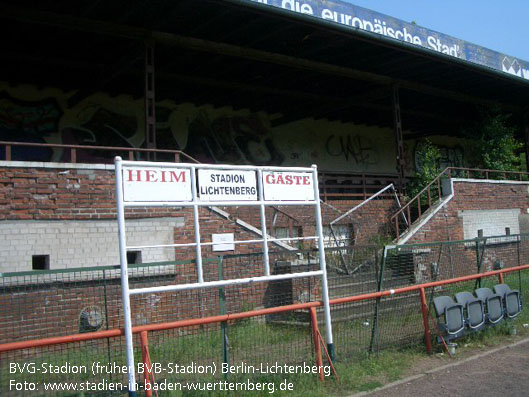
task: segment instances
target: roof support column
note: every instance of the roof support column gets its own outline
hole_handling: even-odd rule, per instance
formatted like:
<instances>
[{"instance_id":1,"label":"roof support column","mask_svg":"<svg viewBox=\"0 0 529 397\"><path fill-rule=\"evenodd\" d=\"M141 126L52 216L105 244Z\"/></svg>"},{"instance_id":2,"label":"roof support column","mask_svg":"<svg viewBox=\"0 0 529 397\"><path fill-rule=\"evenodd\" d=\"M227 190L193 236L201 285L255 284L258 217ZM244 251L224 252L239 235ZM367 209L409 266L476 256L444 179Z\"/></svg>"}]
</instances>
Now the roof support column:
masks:
<instances>
[{"instance_id":1,"label":"roof support column","mask_svg":"<svg viewBox=\"0 0 529 397\"><path fill-rule=\"evenodd\" d=\"M525 153L526 167L526 171L529 170L529 109L525 114L524 120L525 130Z\"/></svg>"},{"instance_id":2,"label":"roof support column","mask_svg":"<svg viewBox=\"0 0 529 397\"><path fill-rule=\"evenodd\" d=\"M399 190L402 191L404 177L405 163L403 137L401 114L399 94L399 88L396 84L392 88L392 103L394 119L394 129L396 146L396 164L397 172L399 176Z\"/></svg>"},{"instance_id":3,"label":"roof support column","mask_svg":"<svg viewBox=\"0 0 529 397\"><path fill-rule=\"evenodd\" d=\"M145 136L147 149L156 149L156 129L155 106L155 84L154 61L154 41L145 41L145 121ZM148 160L156 160L156 153L148 153Z\"/></svg>"}]
</instances>

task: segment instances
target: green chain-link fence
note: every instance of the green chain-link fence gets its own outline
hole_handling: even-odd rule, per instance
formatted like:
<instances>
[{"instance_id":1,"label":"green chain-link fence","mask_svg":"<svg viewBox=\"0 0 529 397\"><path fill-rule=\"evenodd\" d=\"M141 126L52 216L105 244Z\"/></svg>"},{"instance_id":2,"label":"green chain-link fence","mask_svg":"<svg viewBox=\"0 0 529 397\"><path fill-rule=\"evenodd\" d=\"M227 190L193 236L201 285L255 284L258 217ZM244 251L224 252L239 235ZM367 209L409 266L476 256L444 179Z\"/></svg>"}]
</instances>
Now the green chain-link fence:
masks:
<instances>
[{"instance_id":1,"label":"green chain-link fence","mask_svg":"<svg viewBox=\"0 0 529 397\"><path fill-rule=\"evenodd\" d=\"M326 256L331 299L345 297L436 281L529 263L529 235L513 235L449 242L380 247L370 246L327 249ZM2 274L0 295L1 343L35 339L122 327L121 299L118 266L91 268ZM314 363L313 344L308 310L298 310L280 314L262 315L240 320L184 327L148 334L152 362L206 365L223 363L257 365L263 363ZM321 284L317 277L192 291L172 292L131 297L133 326L210 316L320 300ZM379 298L331 305L337 359L345 363L361 354L423 343L424 330L418 291ZM10 380L78 382L94 377L88 374L10 374L10 363L17 363L90 365L94 362L125 364L124 338L111 338L13 351L0 354L0 391L7 396ZM192 260L130 266L131 287L165 285L192 278L195 264ZM251 276L263 261L261 253L242 255L226 255L205 260L208 280ZM317 269L319 265L316 251L272 252L269 257L275 274ZM472 281L425 289L428 304L437 294L451 295L460 290L473 290L480 282ZM522 292L523 300L527 302L527 272L516 272L505 276L505 281ZM126 382L126 373L104 373L95 378L109 382ZM156 380L196 380L196 376L185 374L159 374ZM497 279L484 279L481 286L491 286L497 283ZM318 309L320 331L324 331L323 313ZM134 340L138 349L136 361L140 362L139 339Z\"/></svg>"}]
</instances>

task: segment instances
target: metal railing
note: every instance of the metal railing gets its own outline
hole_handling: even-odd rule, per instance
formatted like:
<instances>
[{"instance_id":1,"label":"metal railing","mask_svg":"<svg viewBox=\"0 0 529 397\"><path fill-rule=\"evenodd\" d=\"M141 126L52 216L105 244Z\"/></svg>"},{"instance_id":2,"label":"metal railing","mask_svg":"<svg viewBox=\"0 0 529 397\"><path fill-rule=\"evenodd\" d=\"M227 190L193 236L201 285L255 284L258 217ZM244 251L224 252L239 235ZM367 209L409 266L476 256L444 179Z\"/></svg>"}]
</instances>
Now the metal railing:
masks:
<instances>
[{"instance_id":1,"label":"metal railing","mask_svg":"<svg viewBox=\"0 0 529 397\"><path fill-rule=\"evenodd\" d=\"M441 183L444 178L449 179L453 177L483 179L494 179L524 181L529 181L529 173L525 172L482 169L467 168L459 167L447 167L440 173L414 197L399 209L396 213L391 216L390 220L395 226L396 239L398 240L408 229L414 222L421 218L423 214L427 211L439 200L443 197ZM407 219L407 223L401 231L401 213L403 219Z\"/></svg>"},{"instance_id":2,"label":"metal railing","mask_svg":"<svg viewBox=\"0 0 529 397\"><path fill-rule=\"evenodd\" d=\"M95 150L109 152L109 162L113 160L114 156L118 153L126 153L129 160L136 160L138 156L145 154L152 160L156 161L157 155L164 155L172 158L176 162L184 162L199 163L199 161L180 150L154 149L141 148L121 147L98 146L86 145L52 144L46 143L16 142L0 141L0 147L3 147L5 160L12 161L12 147L46 148L53 149L63 149L69 151L69 162L73 163L77 163L78 151ZM99 158L96 162L102 162Z\"/></svg>"},{"instance_id":3,"label":"metal railing","mask_svg":"<svg viewBox=\"0 0 529 397\"><path fill-rule=\"evenodd\" d=\"M198 160L180 150L154 149L126 147L118 147L86 145L57 144L24 142L0 141L0 149L4 160L11 161L15 158L13 154L14 148L61 149L65 151L61 161L73 163L77 163L79 159L79 152L88 151L101 151L109 153L108 162L110 163L115 155L119 155L129 160L158 160L180 162L200 163ZM324 201L333 200L364 200L384 187L392 183L397 187L399 183L399 178L397 174L360 173L347 171L319 171L320 196ZM103 162L102 158L86 156L82 159L83 163ZM24 158L25 161L37 161L31 158Z\"/></svg>"},{"instance_id":4,"label":"metal railing","mask_svg":"<svg viewBox=\"0 0 529 397\"><path fill-rule=\"evenodd\" d=\"M360 173L345 171L320 171L319 176L320 198L325 201L332 200L364 200L376 193L383 188L391 184L395 186L400 186L401 181L397 174L383 173Z\"/></svg>"}]
</instances>

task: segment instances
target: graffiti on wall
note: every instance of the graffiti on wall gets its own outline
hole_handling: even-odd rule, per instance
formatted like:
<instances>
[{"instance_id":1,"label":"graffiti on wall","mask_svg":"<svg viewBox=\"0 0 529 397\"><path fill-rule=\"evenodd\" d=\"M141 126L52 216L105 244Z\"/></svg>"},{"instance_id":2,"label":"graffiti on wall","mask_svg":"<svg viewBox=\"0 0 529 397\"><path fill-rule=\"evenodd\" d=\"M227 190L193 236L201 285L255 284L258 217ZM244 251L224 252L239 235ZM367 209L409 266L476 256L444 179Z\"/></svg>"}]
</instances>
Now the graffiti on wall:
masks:
<instances>
[{"instance_id":1,"label":"graffiti on wall","mask_svg":"<svg viewBox=\"0 0 529 397\"><path fill-rule=\"evenodd\" d=\"M464 167L464 152L461 146L450 147L435 145L438 147L440 154L440 168L443 169L447 167ZM414 162L415 164L416 170L420 170L422 168L419 157L416 153L420 152L425 144L424 142L418 142L415 148Z\"/></svg>"},{"instance_id":2,"label":"graffiti on wall","mask_svg":"<svg viewBox=\"0 0 529 397\"><path fill-rule=\"evenodd\" d=\"M222 116L211 119L206 112L201 112L189 123L187 144L184 149L185 152L203 162L239 164L278 165L283 162L284 157L279 151L273 141L269 131L259 117L254 114L247 116Z\"/></svg>"},{"instance_id":3,"label":"graffiti on wall","mask_svg":"<svg viewBox=\"0 0 529 397\"><path fill-rule=\"evenodd\" d=\"M46 99L38 101L28 101L16 99L6 94L0 100L0 140L44 143L48 142L77 145L127 147L143 147L145 138L142 131L143 123L143 107L140 99L120 106L108 106L109 100L103 96L101 100L94 96L80 103L73 109L61 109L56 99ZM261 117L255 114L240 115L226 114L211 114L203 109L193 107L186 117L185 125L173 125L174 114L182 112L177 105L156 106L157 122L157 146L165 149L182 150L203 162L243 164L260 164L264 165L281 164L284 158L272 139L269 129ZM50 149L34 149L18 148L12 150L12 160L30 159L42 161L53 160L54 152ZM77 162L110 162L108 152L99 150L83 150L77 152ZM65 150L55 160L70 161L70 151ZM178 143L177 134L187 136L183 144ZM120 112L120 107L128 110Z\"/></svg>"},{"instance_id":4,"label":"graffiti on wall","mask_svg":"<svg viewBox=\"0 0 529 397\"><path fill-rule=\"evenodd\" d=\"M159 106L157 105L155 110L156 118L156 141L158 147L170 150L180 150L182 149L173 135L172 129L170 121L171 116L175 109L167 106Z\"/></svg>"},{"instance_id":5,"label":"graffiti on wall","mask_svg":"<svg viewBox=\"0 0 529 397\"><path fill-rule=\"evenodd\" d=\"M452 167L464 167L464 153L462 148L458 146L450 148L448 147L440 147L440 152L441 156L440 161L441 168Z\"/></svg>"},{"instance_id":6,"label":"graffiti on wall","mask_svg":"<svg viewBox=\"0 0 529 397\"><path fill-rule=\"evenodd\" d=\"M335 157L343 157L348 161L352 161L358 165L365 166L376 165L379 161L379 155L376 147L368 137L353 134L341 135L333 135L328 136L326 143L326 150L329 155Z\"/></svg>"},{"instance_id":7,"label":"graffiti on wall","mask_svg":"<svg viewBox=\"0 0 529 397\"><path fill-rule=\"evenodd\" d=\"M136 118L128 115L120 114L94 102L86 102L76 109L65 109L61 108L56 98L50 97L35 101L24 100L2 93L0 97L0 140L37 143L57 143L79 145L134 147L130 140L138 132L138 122ZM30 159L34 161L46 161L53 160L70 161L70 151L64 151L60 157L53 159L54 151L50 148L14 147L11 154L13 160L21 160ZM108 152L97 150L84 150L77 153L77 161L82 162L110 162ZM70 120L65 124L64 119ZM5 156L2 150L1 157Z\"/></svg>"},{"instance_id":8,"label":"graffiti on wall","mask_svg":"<svg viewBox=\"0 0 529 397\"><path fill-rule=\"evenodd\" d=\"M52 98L48 98L37 101L25 101L12 98L4 94L0 94L0 140L39 143L45 143L45 138L57 132L59 119L63 114L56 100ZM12 147L12 159L17 160L27 158L31 158L37 161L42 161L49 160L53 150L46 148ZM5 156L2 152L0 156Z\"/></svg>"},{"instance_id":9,"label":"graffiti on wall","mask_svg":"<svg viewBox=\"0 0 529 397\"><path fill-rule=\"evenodd\" d=\"M79 120L83 120L79 125L61 129L61 139L63 144L95 146L134 147L130 139L135 135L138 128L137 119L131 116L122 115L96 104L88 104L81 109L77 116ZM78 155L78 162L88 161L93 162L109 162L109 152L94 149L79 151ZM62 161L70 161L70 151L65 151L62 156Z\"/></svg>"},{"instance_id":10,"label":"graffiti on wall","mask_svg":"<svg viewBox=\"0 0 529 397\"><path fill-rule=\"evenodd\" d=\"M309 166L316 162L321 169L330 170L381 172L394 172L395 166L393 134L390 130L322 120L301 120L272 128L270 124L274 117L265 113L227 107L199 106L189 103L178 104L168 100L156 103L156 140L159 148L183 151L204 163L219 163L297 166ZM102 93L95 93L71 107L67 106L68 98L73 94L54 89L41 89L31 86L11 87L0 81L0 139L13 141L135 148L145 147L143 99L124 95L112 96ZM70 150L40 149L35 154L26 149L18 151L13 150L13 159L70 161ZM110 153L100 150L77 150L77 162L110 162L113 155L126 153ZM442 148L443 164L458 165L462 163L462 150L458 148ZM407 149L408 163L412 174L415 162L413 148ZM171 161L172 155L159 155L159 159Z\"/></svg>"}]
</instances>

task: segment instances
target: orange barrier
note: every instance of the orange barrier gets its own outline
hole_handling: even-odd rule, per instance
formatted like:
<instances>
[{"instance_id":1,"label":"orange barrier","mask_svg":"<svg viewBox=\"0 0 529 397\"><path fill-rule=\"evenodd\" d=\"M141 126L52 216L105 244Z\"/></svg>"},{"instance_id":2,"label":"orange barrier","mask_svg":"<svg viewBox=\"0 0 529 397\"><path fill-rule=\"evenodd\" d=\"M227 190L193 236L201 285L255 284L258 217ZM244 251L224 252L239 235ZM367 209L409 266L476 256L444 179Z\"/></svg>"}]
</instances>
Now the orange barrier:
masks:
<instances>
[{"instance_id":1,"label":"orange barrier","mask_svg":"<svg viewBox=\"0 0 529 397\"><path fill-rule=\"evenodd\" d=\"M140 338L142 357L143 365L144 365L143 369L145 386L146 391L145 393L146 397L152 397L152 384L156 382L154 382L154 377L152 371L152 363L150 359L149 351L148 346L148 335L147 331L142 331L140 334Z\"/></svg>"},{"instance_id":2,"label":"orange barrier","mask_svg":"<svg viewBox=\"0 0 529 397\"><path fill-rule=\"evenodd\" d=\"M319 369L319 378L322 382L324 378L323 367L323 362L322 358L320 341L319 336L319 331L317 321L317 316L316 309L313 307L310 308L310 313L312 330L312 334L314 346L315 351L316 363Z\"/></svg>"},{"instance_id":3,"label":"orange barrier","mask_svg":"<svg viewBox=\"0 0 529 397\"><path fill-rule=\"evenodd\" d=\"M428 353L432 353L433 349L432 349L430 332L428 318L428 306L426 301L425 290L424 288L420 288L421 310L423 318L423 322L425 334L425 341L426 349Z\"/></svg>"},{"instance_id":4,"label":"orange barrier","mask_svg":"<svg viewBox=\"0 0 529 397\"><path fill-rule=\"evenodd\" d=\"M318 364L322 363L322 357L319 342L316 343L318 330L315 308L323 305L323 302L310 302L230 314L155 324L136 326L132 328L133 333L143 333L146 342L146 333L150 331L160 331L184 327L217 323L296 310L309 309L311 313L311 318L316 357ZM445 285L488 277L498 276L500 284L503 280L503 274L529 269L529 265L515 267L455 278L377 292L329 300L331 305L342 304L372 299L419 290L425 331L425 340L426 348L429 354L432 350L430 332L428 324L428 308L425 297L425 289ZM5 352L45 346L124 336L124 329L113 329L110 330L33 340L0 344L0 352Z\"/></svg>"}]
</instances>

